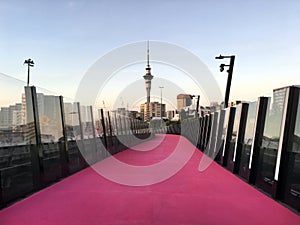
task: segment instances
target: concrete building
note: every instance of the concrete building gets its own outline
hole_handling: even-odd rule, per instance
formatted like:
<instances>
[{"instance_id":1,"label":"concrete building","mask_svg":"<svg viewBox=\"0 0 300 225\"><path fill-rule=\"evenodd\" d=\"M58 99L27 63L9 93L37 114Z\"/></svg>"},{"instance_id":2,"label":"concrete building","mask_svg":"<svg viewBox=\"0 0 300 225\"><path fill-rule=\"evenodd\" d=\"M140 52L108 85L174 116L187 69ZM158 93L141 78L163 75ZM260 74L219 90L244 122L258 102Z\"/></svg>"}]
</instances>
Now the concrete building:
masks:
<instances>
[{"instance_id":1,"label":"concrete building","mask_svg":"<svg viewBox=\"0 0 300 225\"><path fill-rule=\"evenodd\" d=\"M0 112L0 128L2 129L9 128L11 123L10 115L9 110L9 108L7 107L1 107Z\"/></svg>"},{"instance_id":2,"label":"concrete building","mask_svg":"<svg viewBox=\"0 0 300 225\"><path fill-rule=\"evenodd\" d=\"M50 95L46 95L42 93L37 93L37 105L41 136L44 142L48 142L55 141L62 137L62 129L61 114L59 98L58 96ZM32 108L32 102L27 102L26 97L30 100L30 96L22 95L22 104L20 104L21 116L21 120L26 123L28 127L29 137L35 135L34 127L33 122ZM32 139L26 139L30 141Z\"/></svg>"},{"instance_id":3,"label":"concrete building","mask_svg":"<svg viewBox=\"0 0 300 225\"><path fill-rule=\"evenodd\" d=\"M142 117L142 118L144 121L148 121L152 119L150 118L157 117L165 117L166 111L166 105L158 102L150 102L149 105L149 114L146 109L147 109L148 104L146 103L140 105L140 110ZM149 115L150 117L147 116Z\"/></svg>"},{"instance_id":4,"label":"concrete building","mask_svg":"<svg viewBox=\"0 0 300 225\"><path fill-rule=\"evenodd\" d=\"M137 119L139 115L138 111L131 110L130 112L129 110L129 115L128 116L133 119Z\"/></svg>"},{"instance_id":5,"label":"concrete building","mask_svg":"<svg viewBox=\"0 0 300 225\"><path fill-rule=\"evenodd\" d=\"M73 118L74 116L74 108L73 103L64 103L64 108L65 118L65 122L67 126L71 126L73 125L75 121ZM77 115L79 114L76 114L77 118L78 117ZM75 124L78 125L78 122ZM77 122L78 120L78 119L76 120Z\"/></svg>"},{"instance_id":6,"label":"concrete building","mask_svg":"<svg viewBox=\"0 0 300 225\"><path fill-rule=\"evenodd\" d=\"M185 94L181 94L177 95L177 109L179 112L184 108L191 105L192 103L192 99L191 95Z\"/></svg>"},{"instance_id":7,"label":"concrete building","mask_svg":"<svg viewBox=\"0 0 300 225\"><path fill-rule=\"evenodd\" d=\"M15 110L11 113L13 113L12 116L12 125L13 127L17 127L23 125L22 117L23 113L22 115L22 110Z\"/></svg>"},{"instance_id":8,"label":"concrete building","mask_svg":"<svg viewBox=\"0 0 300 225\"><path fill-rule=\"evenodd\" d=\"M62 137L62 128L60 110L59 100L58 96L49 95L45 95L41 93L37 93L37 99L39 116L41 133L43 136L46 142L55 140L55 141L61 137Z\"/></svg>"},{"instance_id":9,"label":"concrete building","mask_svg":"<svg viewBox=\"0 0 300 225\"><path fill-rule=\"evenodd\" d=\"M22 93L22 104L21 102L22 106L22 111L21 109L22 115L22 124L26 124L27 123L26 116L26 98L25 93Z\"/></svg>"},{"instance_id":10,"label":"concrete building","mask_svg":"<svg viewBox=\"0 0 300 225\"><path fill-rule=\"evenodd\" d=\"M274 114L275 113L282 112L283 110L285 99L287 87L283 87L281 88L273 89L273 106L272 106Z\"/></svg>"},{"instance_id":11,"label":"concrete building","mask_svg":"<svg viewBox=\"0 0 300 225\"><path fill-rule=\"evenodd\" d=\"M11 105L8 107L1 107L0 112L0 129L12 128L22 125L22 104L20 103L16 103L15 105Z\"/></svg>"}]
</instances>

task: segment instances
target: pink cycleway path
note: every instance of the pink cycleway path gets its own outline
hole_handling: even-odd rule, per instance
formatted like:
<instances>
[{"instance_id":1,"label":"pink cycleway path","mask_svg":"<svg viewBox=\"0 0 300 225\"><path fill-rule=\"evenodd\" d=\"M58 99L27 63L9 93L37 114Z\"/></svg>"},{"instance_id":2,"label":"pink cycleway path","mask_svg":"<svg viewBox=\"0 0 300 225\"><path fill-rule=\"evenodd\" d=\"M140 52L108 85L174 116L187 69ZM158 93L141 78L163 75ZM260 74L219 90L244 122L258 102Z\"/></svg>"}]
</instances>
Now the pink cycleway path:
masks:
<instances>
[{"instance_id":1,"label":"pink cycleway path","mask_svg":"<svg viewBox=\"0 0 300 225\"><path fill-rule=\"evenodd\" d=\"M11 206L0 211L0 225L72 225L123 224L136 225L149 224L185 224L192 225L196 224L215 225L270 225L300 225L300 217L278 203L261 193L214 162L203 173L198 170L200 158L204 155L196 148L191 158L185 166L173 176L162 182L146 186L128 186L115 183L106 179L90 168L81 171ZM138 151L129 149L114 156L122 162L138 166L144 166L158 163L170 156L176 147L178 141L181 137L187 149L194 148L189 141L182 137L173 135L166 135L161 143L154 149L150 151ZM111 158L107 158L94 166L98 167L109 166ZM143 143L144 146L158 141L162 137L156 137L147 143Z\"/></svg>"}]
</instances>

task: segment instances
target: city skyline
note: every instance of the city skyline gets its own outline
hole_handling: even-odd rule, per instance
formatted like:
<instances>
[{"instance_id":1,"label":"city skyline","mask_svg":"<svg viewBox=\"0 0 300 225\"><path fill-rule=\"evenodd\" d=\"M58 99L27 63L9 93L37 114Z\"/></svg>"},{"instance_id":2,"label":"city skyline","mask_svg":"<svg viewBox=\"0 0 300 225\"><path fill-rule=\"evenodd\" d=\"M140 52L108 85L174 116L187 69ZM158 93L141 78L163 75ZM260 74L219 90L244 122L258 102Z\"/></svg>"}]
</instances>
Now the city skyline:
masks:
<instances>
[{"instance_id":1,"label":"city skyline","mask_svg":"<svg viewBox=\"0 0 300 225\"><path fill-rule=\"evenodd\" d=\"M11 77L26 82L27 68L22 65L25 59L30 58L34 60L35 64L31 71L31 84L41 87L63 96L73 97L81 79L92 64L103 55L120 46L137 41L154 40L160 40L176 44L193 52L205 63L216 79L222 92L225 92L227 74L219 72L219 64L224 63L213 59L220 54L236 54L236 61L234 69L230 101L241 100L256 100L259 95L271 95L273 89L300 83L298 61L298 53L300 49L298 42L300 34L297 28L300 24L300 18L298 14L300 3L296 1L291 1L284 3L277 1L267 2L255 1L249 2L227 1L192 1L188 3L181 1L166 1L162 2L154 1L145 8L143 2L137 1L124 2L120 1L63 1L52 3L41 3L37 1L26 2L18 1L13 3L7 2L0 2L0 11L4 18L0 23L0 47L2 54L0 54L0 73L6 74ZM164 75L164 79L174 80L173 70L165 67L163 72L155 63L151 63L153 73L158 77ZM144 70L136 69L130 72L124 71L124 81L126 76L140 74ZM151 12L156 16L150 18L143 16ZM30 25L23 23L21 18L26 18ZM159 95L159 90L153 85L153 91ZM114 13L108 13L109 9Z\"/></svg>"}]
</instances>

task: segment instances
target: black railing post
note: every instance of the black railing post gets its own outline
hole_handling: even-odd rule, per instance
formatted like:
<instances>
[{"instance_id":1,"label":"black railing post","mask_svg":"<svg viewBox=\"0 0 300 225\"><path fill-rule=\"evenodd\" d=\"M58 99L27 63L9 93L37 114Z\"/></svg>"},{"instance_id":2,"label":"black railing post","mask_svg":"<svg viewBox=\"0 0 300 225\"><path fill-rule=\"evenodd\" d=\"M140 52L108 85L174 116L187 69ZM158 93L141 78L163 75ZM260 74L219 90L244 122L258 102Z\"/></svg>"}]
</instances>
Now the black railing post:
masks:
<instances>
[{"instance_id":1,"label":"black railing post","mask_svg":"<svg viewBox=\"0 0 300 225\"><path fill-rule=\"evenodd\" d=\"M60 149L61 167L62 171L62 176L65 177L69 174L68 162L69 162L68 156L68 152L67 141L68 141L66 129L65 120L64 104L63 100L63 96L59 96L60 112L63 137L61 141Z\"/></svg>"},{"instance_id":2,"label":"black railing post","mask_svg":"<svg viewBox=\"0 0 300 225\"><path fill-rule=\"evenodd\" d=\"M115 128L115 135L117 136L119 134L118 127L117 115L115 114L117 114L115 111L114 115L114 119L115 123L114 122Z\"/></svg>"},{"instance_id":3,"label":"black railing post","mask_svg":"<svg viewBox=\"0 0 300 225\"><path fill-rule=\"evenodd\" d=\"M272 193L273 197L280 200L284 200L284 196L287 195L285 192L286 187L289 187L287 190L289 196L291 191L288 182L289 184L290 177L298 177L295 179L294 184L300 180L295 171L291 176L292 171L291 170L294 166L294 161L289 161L288 156L295 148L294 146L296 142L296 135L294 135L296 126L297 114L299 98L300 88L298 87L290 86L288 92L288 99L286 105L286 110L284 110L285 114L283 118L284 120L284 129L282 135L282 140L280 148L281 148L281 155L277 154L278 159L276 163L274 179L275 182L274 193ZM293 205L299 209L300 205L299 200L299 195L298 198L298 203ZM278 168L276 171L276 166Z\"/></svg>"},{"instance_id":4,"label":"black railing post","mask_svg":"<svg viewBox=\"0 0 300 225\"><path fill-rule=\"evenodd\" d=\"M3 192L2 185L2 172L0 169L0 208L1 210L2 206L4 206Z\"/></svg>"},{"instance_id":5,"label":"black railing post","mask_svg":"<svg viewBox=\"0 0 300 225\"><path fill-rule=\"evenodd\" d=\"M259 157L260 147L262 143L265 124L266 118L269 99L270 98L264 97L259 97L257 105L257 111L255 124L254 131L253 143L252 143L249 161L249 168L247 176L248 180L249 183L254 184L256 180L258 172L259 166Z\"/></svg>"},{"instance_id":6,"label":"black railing post","mask_svg":"<svg viewBox=\"0 0 300 225\"><path fill-rule=\"evenodd\" d=\"M108 149L107 139L106 128L104 114L102 107L100 110L101 116L101 121L103 132L103 137L105 149L106 153L108 150L107 147ZM108 153L105 154L105 156L108 156Z\"/></svg>"},{"instance_id":7,"label":"black railing post","mask_svg":"<svg viewBox=\"0 0 300 225\"><path fill-rule=\"evenodd\" d=\"M112 153L115 153L115 148L113 140L113 135L112 128L111 119L109 111L107 111L108 122L109 130L109 137L111 146L112 150L111 148Z\"/></svg>"},{"instance_id":8,"label":"black railing post","mask_svg":"<svg viewBox=\"0 0 300 225\"><path fill-rule=\"evenodd\" d=\"M230 141L232 137L233 128L235 115L236 109L235 107L230 107L229 110L229 117L227 125L225 138L224 141L224 146L222 152L221 161L221 165L225 167L227 166L229 150L230 146Z\"/></svg>"},{"instance_id":9,"label":"black railing post","mask_svg":"<svg viewBox=\"0 0 300 225\"><path fill-rule=\"evenodd\" d=\"M247 103L242 103L241 108L240 117L239 126L236 138L236 144L235 148L234 155L235 156L233 160L234 160L233 173L237 174L239 171L241 162L242 150L245 134L246 125L248 113L249 104Z\"/></svg>"},{"instance_id":10,"label":"black railing post","mask_svg":"<svg viewBox=\"0 0 300 225\"><path fill-rule=\"evenodd\" d=\"M93 113L93 109L92 106L89 106L89 111L91 118L92 133L93 137L93 152L91 153L93 156L93 162L97 162L98 158L97 160L97 144L96 140L97 136L96 138L95 126Z\"/></svg>"},{"instance_id":11,"label":"black railing post","mask_svg":"<svg viewBox=\"0 0 300 225\"><path fill-rule=\"evenodd\" d=\"M37 99L36 88L33 86L25 86L26 108L26 117L27 125L30 130L28 131L34 130L34 132L35 138L31 139L32 144L30 148L32 168L33 170L32 177L33 175L33 184L34 190L39 190L43 185L43 178L42 180L44 170L43 167L43 153L41 147L41 136L39 119L38 110Z\"/></svg>"},{"instance_id":12,"label":"black railing post","mask_svg":"<svg viewBox=\"0 0 300 225\"><path fill-rule=\"evenodd\" d=\"M78 118L80 133L80 141L77 141L77 146L79 143L79 154L80 164L81 168L83 168L87 167L87 162L86 164L85 157L84 159L86 153L85 150L84 136L82 124L81 111L80 103L78 102L76 103L78 114Z\"/></svg>"},{"instance_id":13,"label":"black railing post","mask_svg":"<svg viewBox=\"0 0 300 225\"><path fill-rule=\"evenodd\" d=\"M124 133L123 128L122 119L120 115L119 116L120 131L120 135L124 135L124 134L123 131Z\"/></svg>"}]
</instances>

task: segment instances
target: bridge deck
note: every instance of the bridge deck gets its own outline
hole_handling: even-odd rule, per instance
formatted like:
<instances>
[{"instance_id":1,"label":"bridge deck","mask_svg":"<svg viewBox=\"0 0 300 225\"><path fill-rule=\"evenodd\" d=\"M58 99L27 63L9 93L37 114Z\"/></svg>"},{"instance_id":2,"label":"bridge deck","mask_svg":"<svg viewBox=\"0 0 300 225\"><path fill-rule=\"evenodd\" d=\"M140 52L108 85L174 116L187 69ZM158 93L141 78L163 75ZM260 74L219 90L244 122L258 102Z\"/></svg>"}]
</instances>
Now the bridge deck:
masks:
<instances>
[{"instance_id":1,"label":"bridge deck","mask_svg":"<svg viewBox=\"0 0 300 225\"><path fill-rule=\"evenodd\" d=\"M215 163L202 173L198 169L200 158L204 155L199 151L194 151L190 160L178 173L166 180L156 184L137 187L118 184L105 179L92 169L88 168L53 185L11 206L0 211L0 225L68 225L125 224L208 224L248 225L258 224L287 225L300 224L300 217L294 213L258 191ZM129 149L114 156L122 161L134 165L141 166L150 165L161 161L171 155L180 137L173 135L166 135L163 142L152 151L135 151ZM112 159L108 158L95 165L99 168L109 166ZM159 141L162 137L158 136L152 140L143 144L145 146ZM182 137L186 150L193 147L186 139Z\"/></svg>"}]
</instances>

